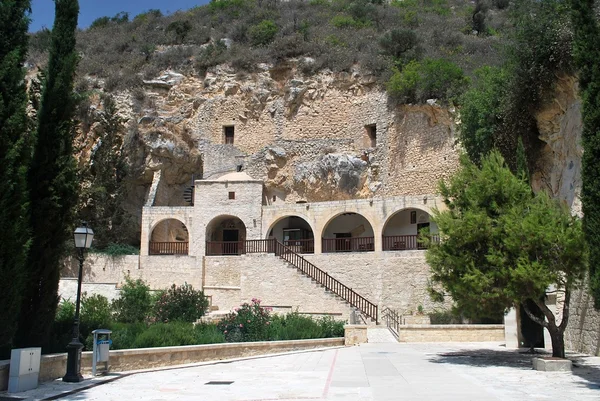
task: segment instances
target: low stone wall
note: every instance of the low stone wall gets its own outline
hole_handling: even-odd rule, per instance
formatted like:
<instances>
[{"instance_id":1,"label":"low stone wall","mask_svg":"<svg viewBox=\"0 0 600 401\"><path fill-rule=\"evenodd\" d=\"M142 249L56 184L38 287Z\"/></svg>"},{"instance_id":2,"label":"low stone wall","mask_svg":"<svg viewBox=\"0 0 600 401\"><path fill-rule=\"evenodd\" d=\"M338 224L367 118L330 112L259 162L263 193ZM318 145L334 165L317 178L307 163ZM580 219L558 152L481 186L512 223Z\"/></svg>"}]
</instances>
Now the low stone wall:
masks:
<instances>
[{"instance_id":1,"label":"low stone wall","mask_svg":"<svg viewBox=\"0 0 600 401\"><path fill-rule=\"evenodd\" d=\"M588 290L588 285L586 282L581 288L573 292L571 299L569 323L565 332L565 344L567 349L574 351L597 356L600 356L600 311L595 309L593 305L593 299Z\"/></svg>"},{"instance_id":2,"label":"low stone wall","mask_svg":"<svg viewBox=\"0 0 600 401\"><path fill-rule=\"evenodd\" d=\"M504 325L404 325L399 327L399 342L474 342L497 341L504 341L505 337L504 329Z\"/></svg>"},{"instance_id":3,"label":"low stone wall","mask_svg":"<svg viewBox=\"0 0 600 401\"><path fill-rule=\"evenodd\" d=\"M114 350L110 351L110 368L112 372L116 372L163 367L201 362L261 355L284 352L329 347L344 346L344 338L328 338L326 339L318 339L283 341L274 341L239 343L229 343L153 348ZM61 354L42 355L39 380L41 382L53 380L63 377L66 371L67 353ZM9 369L10 361L0 361L0 391L6 390L8 385ZM82 365L83 373L91 373L92 365L92 352L82 352Z\"/></svg>"}]
</instances>

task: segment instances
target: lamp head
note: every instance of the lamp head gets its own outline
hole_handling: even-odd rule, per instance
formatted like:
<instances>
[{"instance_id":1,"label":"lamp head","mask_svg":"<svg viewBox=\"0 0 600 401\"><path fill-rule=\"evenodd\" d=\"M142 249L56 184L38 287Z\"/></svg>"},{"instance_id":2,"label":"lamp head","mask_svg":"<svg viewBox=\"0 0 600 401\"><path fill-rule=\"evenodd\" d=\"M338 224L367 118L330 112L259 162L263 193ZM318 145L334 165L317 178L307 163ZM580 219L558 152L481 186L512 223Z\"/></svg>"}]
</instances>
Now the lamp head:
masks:
<instances>
[{"instance_id":1,"label":"lamp head","mask_svg":"<svg viewBox=\"0 0 600 401\"><path fill-rule=\"evenodd\" d=\"M74 235L75 247L78 249L89 249L92 243L94 235L93 231L85 222L79 227L75 229Z\"/></svg>"}]
</instances>

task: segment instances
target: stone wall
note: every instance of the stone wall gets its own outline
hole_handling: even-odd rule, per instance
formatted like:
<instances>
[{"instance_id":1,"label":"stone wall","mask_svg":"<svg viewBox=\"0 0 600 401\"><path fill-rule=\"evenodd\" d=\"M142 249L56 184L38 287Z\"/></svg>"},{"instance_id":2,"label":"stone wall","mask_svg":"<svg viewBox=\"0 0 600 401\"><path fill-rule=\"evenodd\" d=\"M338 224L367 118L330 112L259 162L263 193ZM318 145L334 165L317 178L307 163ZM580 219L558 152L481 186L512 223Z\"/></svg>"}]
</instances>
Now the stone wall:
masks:
<instances>
[{"instance_id":1,"label":"stone wall","mask_svg":"<svg viewBox=\"0 0 600 401\"><path fill-rule=\"evenodd\" d=\"M432 302L427 291L427 284L431 273L425 259L425 251L405 251L391 252L375 252L310 255L304 255L305 258L366 298L382 307L386 306L399 312L400 315L409 315L421 305L425 314L435 310L446 309L451 305L447 304L440 304Z\"/></svg>"},{"instance_id":2,"label":"stone wall","mask_svg":"<svg viewBox=\"0 0 600 401\"><path fill-rule=\"evenodd\" d=\"M337 318L348 320L351 309L349 305L340 298L326 291L320 286L277 257L272 254L249 254L240 256L213 256L205 258L205 294L211 297L213 306L218 306L219 310L229 311L239 306L242 302L249 302L254 298L260 299L263 306L270 306L277 310L293 311L297 310L302 313L321 315L332 315Z\"/></svg>"},{"instance_id":3,"label":"stone wall","mask_svg":"<svg viewBox=\"0 0 600 401\"><path fill-rule=\"evenodd\" d=\"M505 341L504 325L406 325L400 327L398 341L401 342L470 342L501 341Z\"/></svg>"},{"instance_id":4,"label":"stone wall","mask_svg":"<svg viewBox=\"0 0 600 401\"><path fill-rule=\"evenodd\" d=\"M570 318L565 335L566 348L574 351L597 356L600 356L600 311L594 309L592 296L587 290L587 285L576 291L572 295L570 307Z\"/></svg>"}]
</instances>

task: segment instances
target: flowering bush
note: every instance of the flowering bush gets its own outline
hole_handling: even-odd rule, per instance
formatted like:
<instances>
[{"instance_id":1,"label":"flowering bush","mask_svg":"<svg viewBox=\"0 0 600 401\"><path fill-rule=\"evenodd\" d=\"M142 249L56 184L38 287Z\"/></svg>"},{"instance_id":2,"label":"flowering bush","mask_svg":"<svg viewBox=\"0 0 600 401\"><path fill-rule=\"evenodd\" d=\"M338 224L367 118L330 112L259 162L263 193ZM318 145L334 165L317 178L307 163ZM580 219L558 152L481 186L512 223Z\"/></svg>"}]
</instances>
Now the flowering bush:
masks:
<instances>
[{"instance_id":1,"label":"flowering bush","mask_svg":"<svg viewBox=\"0 0 600 401\"><path fill-rule=\"evenodd\" d=\"M260 300L253 298L250 304L245 303L233 313L229 315L218 324L219 329L223 332L227 341L232 342L259 341L266 340L269 338L269 327L271 323L270 308L265 308L260 305Z\"/></svg>"},{"instance_id":2,"label":"flowering bush","mask_svg":"<svg viewBox=\"0 0 600 401\"><path fill-rule=\"evenodd\" d=\"M194 290L191 285L186 283L179 287L174 284L165 292L161 294L155 305L155 314L157 321L162 322L180 321L189 322L194 322L205 314L208 307L208 301L202 291Z\"/></svg>"}]
</instances>

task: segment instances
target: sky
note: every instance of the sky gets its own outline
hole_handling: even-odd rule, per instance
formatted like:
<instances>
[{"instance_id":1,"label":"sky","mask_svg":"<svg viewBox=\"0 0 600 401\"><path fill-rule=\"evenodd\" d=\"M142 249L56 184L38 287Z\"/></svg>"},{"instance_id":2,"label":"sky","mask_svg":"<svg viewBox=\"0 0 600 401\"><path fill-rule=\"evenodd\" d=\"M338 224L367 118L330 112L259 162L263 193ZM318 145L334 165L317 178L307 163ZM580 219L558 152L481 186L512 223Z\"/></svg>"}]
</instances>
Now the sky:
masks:
<instances>
[{"instance_id":1,"label":"sky","mask_svg":"<svg viewBox=\"0 0 600 401\"><path fill-rule=\"evenodd\" d=\"M113 16L118 13L124 11L130 13L130 19L139 14L150 9L160 9L163 13L174 12L178 10L186 10L198 5L206 4L210 0L79 0L80 7L79 22L79 28L87 28L97 18L104 16ZM51 29L53 24L54 12L54 0L32 0L32 21L30 25L30 31L33 32L37 31L44 27Z\"/></svg>"}]
</instances>

